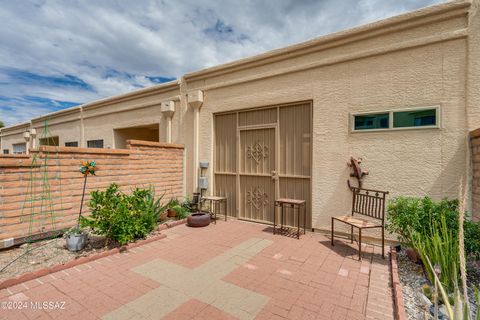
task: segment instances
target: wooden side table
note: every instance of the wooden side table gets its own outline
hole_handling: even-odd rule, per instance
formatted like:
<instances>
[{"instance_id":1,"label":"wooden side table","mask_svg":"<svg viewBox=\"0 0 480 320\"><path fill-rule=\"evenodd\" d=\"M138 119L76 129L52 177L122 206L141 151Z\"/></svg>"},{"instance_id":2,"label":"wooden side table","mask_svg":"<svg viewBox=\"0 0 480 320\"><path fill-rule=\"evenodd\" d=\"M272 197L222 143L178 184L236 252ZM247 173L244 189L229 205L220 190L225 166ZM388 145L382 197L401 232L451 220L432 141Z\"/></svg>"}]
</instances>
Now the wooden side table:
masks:
<instances>
[{"instance_id":1,"label":"wooden side table","mask_svg":"<svg viewBox=\"0 0 480 320\"><path fill-rule=\"evenodd\" d=\"M211 217L214 216L214 221L216 225L217 212L221 210L221 206L223 202L224 208L223 213L225 217L225 221L227 221L227 198L225 197L211 196L206 196L201 198L202 199L202 203L206 201L210 201L210 205L209 212Z\"/></svg>"},{"instance_id":2,"label":"wooden side table","mask_svg":"<svg viewBox=\"0 0 480 320\"><path fill-rule=\"evenodd\" d=\"M304 219L303 220L303 224L304 234L306 234L306 201L304 200L284 198L280 198L275 200L274 220L273 225L273 235L276 231L276 224L277 226L276 219L276 208L279 207L281 208L281 215L280 220L281 226L281 230L283 230L284 212L284 208L288 207L293 209L293 214L297 209L297 239L301 238L300 237L300 211L303 210Z\"/></svg>"}]
</instances>

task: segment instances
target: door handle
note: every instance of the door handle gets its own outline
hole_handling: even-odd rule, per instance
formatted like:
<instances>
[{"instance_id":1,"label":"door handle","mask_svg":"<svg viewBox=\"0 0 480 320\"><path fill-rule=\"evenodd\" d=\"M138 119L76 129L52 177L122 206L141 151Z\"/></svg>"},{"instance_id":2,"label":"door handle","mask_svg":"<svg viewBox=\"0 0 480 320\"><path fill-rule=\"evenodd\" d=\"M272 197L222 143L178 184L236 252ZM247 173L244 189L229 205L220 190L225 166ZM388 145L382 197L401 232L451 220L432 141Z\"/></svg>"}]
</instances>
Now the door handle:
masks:
<instances>
[{"instance_id":1,"label":"door handle","mask_svg":"<svg viewBox=\"0 0 480 320\"><path fill-rule=\"evenodd\" d=\"M277 180L279 177L277 171L274 170L271 172L272 176L272 180Z\"/></svg>"}]
</instances>

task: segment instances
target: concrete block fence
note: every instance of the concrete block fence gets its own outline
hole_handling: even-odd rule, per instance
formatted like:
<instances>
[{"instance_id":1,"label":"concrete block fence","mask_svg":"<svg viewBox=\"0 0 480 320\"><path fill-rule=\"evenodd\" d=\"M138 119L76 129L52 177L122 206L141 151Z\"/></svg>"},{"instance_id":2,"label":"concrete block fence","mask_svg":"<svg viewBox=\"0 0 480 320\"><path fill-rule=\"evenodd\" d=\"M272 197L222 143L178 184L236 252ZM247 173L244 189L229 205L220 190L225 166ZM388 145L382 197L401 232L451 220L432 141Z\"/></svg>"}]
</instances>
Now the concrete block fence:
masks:
<instances>
[{"instance_id":1,"label":"concrete block fence","mask_svg":"<svg viewBox=\"0 0 480 320\"><path fill-rule=\"evenodd\" d=\"M113 182L121 186L122 190L128 192L133 188L153 186L157 195L165 194L166 200L175 196L179 197L183 195L183 159L184 147L180 145L134 140L128 140L126 149L103 149L43 146L36 150L30 150L30 155L20 155L0 156L0 249L24 242L29 239L42 237L75 224L80 206L84 178L78 170L83 162L95 160L97 164L96 176L88 176L84 210L88 215L88 204L90 190L104 189Z\"/></svg>"}]
</instances>

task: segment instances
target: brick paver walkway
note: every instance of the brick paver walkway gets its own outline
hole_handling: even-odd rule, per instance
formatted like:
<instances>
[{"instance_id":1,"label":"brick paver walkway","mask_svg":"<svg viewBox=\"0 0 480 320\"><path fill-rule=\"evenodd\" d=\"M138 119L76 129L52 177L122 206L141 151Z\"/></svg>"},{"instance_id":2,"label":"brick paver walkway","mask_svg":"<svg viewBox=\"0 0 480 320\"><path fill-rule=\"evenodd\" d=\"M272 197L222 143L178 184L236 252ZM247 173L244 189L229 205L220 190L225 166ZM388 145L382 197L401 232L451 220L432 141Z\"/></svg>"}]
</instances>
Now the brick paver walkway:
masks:
<instances>
[{"instance_id":1,"label":"brick paver walkway","mask_svg":"<svg viewBox=\"0 0 480 320\"><path fill-rule=\"evenodd\" d=\"M332 248L327 237L311 233L304 236L299 240L280 235L273 236L268 226L232 220L196 229L180 226L165 231L167 238L117 254L18 285L0 291L0 302L15 302L23 310L0 310L0 319L238 319L393 319L391 291L389 285L388 259L380 259L380 247L364 246L365 255L362 262L357 261L357 250L347 242L340 241Z\"/></svg>"}]
</instances>

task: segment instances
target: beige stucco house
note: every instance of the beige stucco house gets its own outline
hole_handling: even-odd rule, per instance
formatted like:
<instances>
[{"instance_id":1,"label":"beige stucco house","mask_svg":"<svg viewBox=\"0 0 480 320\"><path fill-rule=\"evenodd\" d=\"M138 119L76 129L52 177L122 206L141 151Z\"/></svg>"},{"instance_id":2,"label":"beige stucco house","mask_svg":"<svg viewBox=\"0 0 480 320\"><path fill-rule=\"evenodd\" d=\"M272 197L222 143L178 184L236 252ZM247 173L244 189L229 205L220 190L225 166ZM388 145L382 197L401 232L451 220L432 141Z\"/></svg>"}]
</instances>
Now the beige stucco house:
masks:
<instances>
[{"instance_id":1,"label":"beige stucco house","mask_svg":"<svg viewBox=\"0 0 480 320\"><path fill-rule=\"evenodd\" d=\"M347 186L350 170L346 163L351 156L363 158L362 166L369 171L363 187L390 191L390 197L401 195L444 197L458 197L460 184L471 178L468 139L468 132L480 126L480 16L477 0L448 2L241 60L183 75L179 80L86 104L33 119L27 123L3 128L0 132L2 152L26 152L26 141L31 148L46 143L54 143L64 146L124 148L127 138L185 144L185 194L196 191L200 173L208 178L207 194L228 196L228 214L242 219L264 222L272 220L274 198L283 196L307 199L307 225L312 228L329 229L330 217L348 211L351 195ZM199 162L209 162L209 168L200 171ZM48 131L43 128L48 119Z\"/></svg>"}]
</instances>

